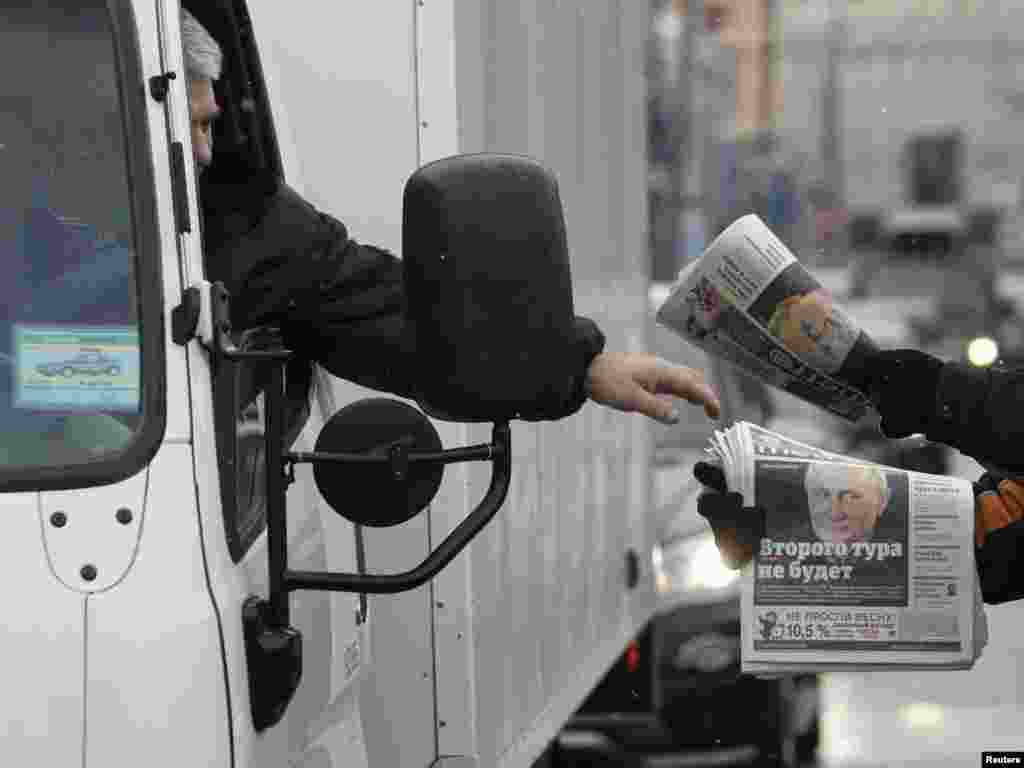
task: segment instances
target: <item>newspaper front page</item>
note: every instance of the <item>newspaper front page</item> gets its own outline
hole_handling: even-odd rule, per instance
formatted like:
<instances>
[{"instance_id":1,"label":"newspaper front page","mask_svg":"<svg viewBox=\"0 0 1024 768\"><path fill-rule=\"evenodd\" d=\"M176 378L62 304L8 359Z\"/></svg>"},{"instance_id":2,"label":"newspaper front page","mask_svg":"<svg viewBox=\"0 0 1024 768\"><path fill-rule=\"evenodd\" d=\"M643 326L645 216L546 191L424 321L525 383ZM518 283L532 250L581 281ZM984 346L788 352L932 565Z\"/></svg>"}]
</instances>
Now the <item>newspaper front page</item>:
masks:
<instances>
[{"instance_id":1,"label":"newspaper front page","mask_svg":"<svg viewBox=\"0 0 1024 768\"><path fill-rule=\"evenodd\" d=\"M877 347L755 214L742 217L720 234L700 257L685 267L656 315L658 322L702 349L741 368L762 381L853 421L859 420L871 407L863 377L864 361Z\"/></svg>"},{"instance_id":2,"label":"newspaper front page","mask_svg":"<svg viewBox=\"0 0 1024 768\"><path fill-rule=\"evenodd\" d=\"M984 645L984 617L974 562L972 487L966 480L906 471L825 452L743 421L719 439L732 447L722 466L738 461L741 466L726 471L728 485L744 494L744 503L765 509L765 531L754 559L744 574L741 593L743 669L749 673L883 667L968 668Z\"/></svg>"}]
</instances>

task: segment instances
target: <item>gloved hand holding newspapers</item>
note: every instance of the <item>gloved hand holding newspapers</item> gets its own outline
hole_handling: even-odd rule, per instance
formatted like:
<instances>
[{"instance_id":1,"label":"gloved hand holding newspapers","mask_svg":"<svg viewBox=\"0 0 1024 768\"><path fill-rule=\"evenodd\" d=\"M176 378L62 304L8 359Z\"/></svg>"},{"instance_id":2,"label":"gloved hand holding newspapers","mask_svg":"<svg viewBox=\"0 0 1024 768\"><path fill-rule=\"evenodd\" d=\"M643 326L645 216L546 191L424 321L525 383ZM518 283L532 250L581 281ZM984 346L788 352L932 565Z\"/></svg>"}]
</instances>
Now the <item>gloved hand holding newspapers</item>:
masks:
<instances>
[{"instance_id":1,"label":"gloved hand holding newspapers","mask_svg":"<svg viewBox=\"0 0 1024 768\"><path fill-rule=\"evenodd\" d=\"M695 466L695 474L708 490L698 499L698 512L710 521L725 564L744 569L741 591L743 670L763 674L873 668L966 669L974 664L988 638L974 558L974 488L966 480L906 471L824 451L743 421L712 436L708 460Z\"/></svg>"},{"instance_id":2,"label":"gloved hand holding newspapers","mask_svg":"<svg viewBox=\"0 0 1024 768\"><path fill-rule=\"evenodd\" d=\"M754 506L744 506L742 494L728 490L723 470L717 465L706 462L698 462L694 468L695 477L708 489L698 497L698 513L709 521L724 564L731 569L740 569L752 560L764 530L764 510Z\"/></svg>"}]
</instances>

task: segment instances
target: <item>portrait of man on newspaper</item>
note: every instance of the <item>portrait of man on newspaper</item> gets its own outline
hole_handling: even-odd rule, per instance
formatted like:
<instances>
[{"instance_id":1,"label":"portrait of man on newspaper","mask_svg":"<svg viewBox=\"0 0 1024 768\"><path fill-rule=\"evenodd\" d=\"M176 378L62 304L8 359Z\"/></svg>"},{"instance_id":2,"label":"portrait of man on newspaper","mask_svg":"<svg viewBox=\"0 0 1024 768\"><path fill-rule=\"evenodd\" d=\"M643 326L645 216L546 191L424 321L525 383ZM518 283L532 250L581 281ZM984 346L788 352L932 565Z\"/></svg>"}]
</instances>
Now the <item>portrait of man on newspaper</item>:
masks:
<instances>
[{"instance_id":1,"label":"portrait of man on newspaper","mask_svg":"<svg viewBox=\"0 0 1024 768\"><path fill-rule=\"evenodd\" d=\"M905 474L866 464L811 462L759 462L756 471L757 503L765 509L765 529L755 556L755 599L759 602L778 601L811 604L905 605L907 594L907 525L908 483Z\"/></svg>"},{"instance_id":2,"label":"portrait of man on newspaper","mask_svg":"<svg viewBox=\"0 0 1024 768\"><path fill-rule=\"evenodd\" d=\"M870 541L877 525L890 502L892 494L883 471L879 467L841 464L816 463L808 465L805 480L810 522L816 536L822 541L849 544L860 541Z\"/></svg>"},{"instance_id":3,"label":"portrait of man on newspaper","mask_svg":"<svg viewBox=\"0 0 1024 768\"><path fill-rule=\"evenodd\" d=\"M822 288L804 293L788 296L776 305L768 323L768 329L783 345L807 364L829 374L837 372L842 366L855 343L859 332L848 317L833 303L831 295Z\"/></svg>"}]
</instances>

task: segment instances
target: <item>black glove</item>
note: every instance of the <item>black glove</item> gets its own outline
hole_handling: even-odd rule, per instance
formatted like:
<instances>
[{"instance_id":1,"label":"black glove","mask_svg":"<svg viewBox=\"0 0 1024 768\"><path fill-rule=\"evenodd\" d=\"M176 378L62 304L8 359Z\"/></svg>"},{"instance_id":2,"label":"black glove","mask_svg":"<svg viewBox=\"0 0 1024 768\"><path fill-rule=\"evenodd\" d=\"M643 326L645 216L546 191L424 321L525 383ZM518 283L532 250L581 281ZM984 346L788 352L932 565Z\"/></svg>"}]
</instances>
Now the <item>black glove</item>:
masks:
<instances>
[{"instance_id":1,"label":"black glove","mask_svg":"<svg viewBox=\"0 0 1024 768\"><path fill-rule=\"evenodd\" d=\"M892 439L904 438L914 433L925 432L936 408L938 385L943 362L937 358L917 350L899 349L879 352L869 358L867 376L870 396L875 403L881 417L880 428L885 436Z\"/></svg>"},{"instance_id":2,"label":"black glove","mask_svg":"<svg viewBox=\"0 0 1024 768\"><path fill-rule=\"evenodd\" d=\"M728 492L723 471L719 467L699 461L694 468L694 475L701 483L711 489L698 496L698 513L707 519L712 528L716 545L720 552L724 563L728 568L737 569L751 561L764 530L764 511L757 507L743 507L741 493Z\"/></svg>"}]
</instances>

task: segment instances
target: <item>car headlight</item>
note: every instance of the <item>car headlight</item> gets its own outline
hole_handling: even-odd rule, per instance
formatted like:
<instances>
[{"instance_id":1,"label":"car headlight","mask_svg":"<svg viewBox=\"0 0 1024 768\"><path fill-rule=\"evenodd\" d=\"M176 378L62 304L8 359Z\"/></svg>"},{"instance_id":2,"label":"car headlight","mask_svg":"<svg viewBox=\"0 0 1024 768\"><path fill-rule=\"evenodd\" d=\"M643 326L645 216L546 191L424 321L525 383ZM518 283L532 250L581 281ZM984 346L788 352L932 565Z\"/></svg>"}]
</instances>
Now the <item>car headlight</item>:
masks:
<instances>
[{"instance_id":1,"label":"car headlight","mask_svg":"<svg viewBox=\"0 0 1024 768\"><path fill-rule=\"evenodd\" d=\"M712 534L707 534L695 549L686 576L686 587L690 589L716 589L726 587L738 579L740 571L726 568L722 560Z\"/></svg>"},{"instance_id":2,"label":"car headlight","mask_svg":"<svg viewBox=\"0 0 1024 768\"><path fill-rule=\"evenodd\" d=\"M977 367L986 367L991 365L998 359L999 353L998 343L990 337L978 337L969 342L967 349L967 356L969 363Z\"/></svg>"},{"instance_id":3,"label":"car headlight","mask_svg":"<svg viewBox=\"0 0 1024 768\"><path fill-rule=\"evenodd\" d=\"M709 531L654 547L652 554L656 587L659 593L666 594L683 592L692 593L708 591L716 593L734 585L740 577L740 571L727 568L723 563L712 533Z\"/></svg>"}]
</instances>

